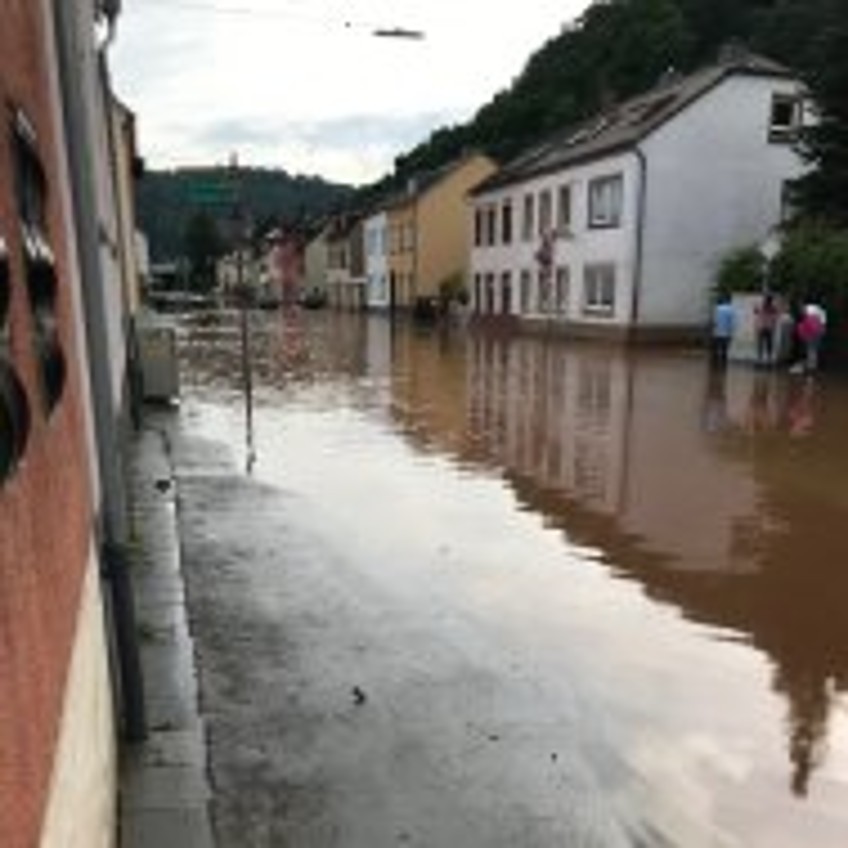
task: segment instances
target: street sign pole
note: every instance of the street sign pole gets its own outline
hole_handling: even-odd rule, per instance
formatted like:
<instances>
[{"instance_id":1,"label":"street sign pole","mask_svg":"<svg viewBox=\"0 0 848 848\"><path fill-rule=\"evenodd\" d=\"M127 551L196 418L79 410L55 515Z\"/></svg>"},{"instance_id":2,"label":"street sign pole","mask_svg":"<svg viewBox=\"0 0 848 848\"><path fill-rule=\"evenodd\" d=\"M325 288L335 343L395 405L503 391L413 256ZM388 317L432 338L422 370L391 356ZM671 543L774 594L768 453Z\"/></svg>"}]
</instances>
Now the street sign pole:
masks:
<instances>
[{"instance_id":1,"label":"street sign pole","mask_svg":"<svg viewBox=\"0 0 848 848\"><path fill-rule=\"evenodd\" d=\"M236 274L240 316L241 357L242 379L245 401L246 444L246 473L251 473L256 460L253 417L253 388L248 300L245 284L244 253L247 237L241 183L237 155L233 154L230 167L234 200L233 209L235 220Z\"/></svg>"}]
</instances>

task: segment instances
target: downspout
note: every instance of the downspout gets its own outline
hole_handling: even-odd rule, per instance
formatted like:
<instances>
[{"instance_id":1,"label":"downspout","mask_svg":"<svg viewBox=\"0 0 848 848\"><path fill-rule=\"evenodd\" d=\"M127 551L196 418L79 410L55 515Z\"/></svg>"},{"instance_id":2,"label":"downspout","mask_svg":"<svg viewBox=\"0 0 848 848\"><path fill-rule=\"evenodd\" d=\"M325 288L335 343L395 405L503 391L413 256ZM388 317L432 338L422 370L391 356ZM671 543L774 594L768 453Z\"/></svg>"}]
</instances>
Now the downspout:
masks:
<instances>
[{"instance_id":1,"label":"downspout","mask_svg":"<svg viewBox=\"0 0 848 848\"><path fill-rule=\"evenodd\" d=\"M89 113L84 93L86 85L81 72L81 64L85 49L79 38L77 19L81 12L78 4L52 0L56 29L56 48L61 70L59 74L74 218L76 226L83 308L90 375L92 408L100 483L101 502L98 506L98 532L104 576L111 591L111 604L125 736L129 741L140 741L146 737L146 721L134 609L126 550L129 535L127 498L117 420L113 404L108 337L108 308L103 295L106 284L100 260L100 232L95 175L90 152L95 149L87 123ZM86 4L82 14L92 13L92 31L94 25L93 8Z\"/></svg>"},{"instance_id":2,"label":"downspout","mask_svg":"<svg viewBox=\"0 0 848 848\"><path fill-rule=\"evenodd\" d=\"M640 313L643 277L644 251L644 243L647 208L647 176L648 168L647 159L643 150L638 145L634 151L639 163L639 188L637 206L636 239L636 245L631 295L630 336L632 338L638 335L638 322Z\"/></svg>"}]
</instances>

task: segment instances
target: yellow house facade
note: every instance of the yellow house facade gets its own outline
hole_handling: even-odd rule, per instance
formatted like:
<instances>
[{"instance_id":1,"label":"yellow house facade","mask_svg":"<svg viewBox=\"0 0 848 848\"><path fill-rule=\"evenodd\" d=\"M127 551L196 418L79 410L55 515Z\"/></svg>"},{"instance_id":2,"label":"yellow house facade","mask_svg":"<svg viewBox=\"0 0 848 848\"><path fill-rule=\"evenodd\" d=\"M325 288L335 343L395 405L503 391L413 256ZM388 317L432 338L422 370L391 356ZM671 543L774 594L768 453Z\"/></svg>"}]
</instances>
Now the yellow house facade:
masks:
<instances>
[{"instance_id":1,"label":"yellow house facade","mask_svg":"<svg viewBox=\"0 0 848 848\"><path fill-rule=\"evenodd\" d=\"M476 186L494 172L496 165L485 155L475 153L464 157L439 170L411 180L405 194L387 207L388 239L387 259L392 304L397 308L411 308L418 300L436 298L441 284L453 278L459 279L463 287L467 287L470 237L467 194Z\"/></svg>"}]
</instances>

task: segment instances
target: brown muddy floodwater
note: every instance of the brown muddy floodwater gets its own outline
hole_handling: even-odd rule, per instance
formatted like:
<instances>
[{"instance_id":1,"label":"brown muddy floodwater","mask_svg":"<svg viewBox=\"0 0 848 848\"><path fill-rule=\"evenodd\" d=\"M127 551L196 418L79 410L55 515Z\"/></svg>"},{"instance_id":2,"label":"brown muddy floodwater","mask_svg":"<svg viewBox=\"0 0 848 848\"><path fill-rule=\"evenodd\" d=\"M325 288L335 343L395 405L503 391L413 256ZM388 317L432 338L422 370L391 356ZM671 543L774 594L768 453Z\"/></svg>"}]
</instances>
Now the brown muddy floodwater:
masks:
<instances>
[{"instance_id":1,"label":"brown muddy floodwater","mask_svg":"<svg viewBox=\"0 0 848 848\"><path fill-rule=\"evenodd\" d=\"M279 539L273 567L251 567L250 540L241 540L239 564L251 581L244 621L273 620L298 654L299 699L290 721L311 720L309 738L279 730L281 747L240 786L239 750L228 745L225 649L198 622L211 734L220 843L364 846L623 845L843 848L848 842L848 387L836 377L805 378L732 366L725 376L711 376L700 352L627 351L594 345L417 330L386 319L327 314L252 317L253 429L248 440L234 316L184 324L183 439L228 446L239 476L274 497L308 566L286 572L287 541ZM273 780L300 790L263 832L281 841L247 838L235 792L274 792ZM359 713L325 706L350 680L369 693ZM251 681L257 700L273 701L286 686L267 667ZM276 733L268 715L240 700L241 719L267 740ZM322 785L321 814L298 812L298 800L313 779ZM274 661L254 648L244 663ZM250 524L260 536L277 519ZM319 595L334 607L331 616L317 606ZM225 546L226 521L214 529Z\"/></svg>"}]
</instances>

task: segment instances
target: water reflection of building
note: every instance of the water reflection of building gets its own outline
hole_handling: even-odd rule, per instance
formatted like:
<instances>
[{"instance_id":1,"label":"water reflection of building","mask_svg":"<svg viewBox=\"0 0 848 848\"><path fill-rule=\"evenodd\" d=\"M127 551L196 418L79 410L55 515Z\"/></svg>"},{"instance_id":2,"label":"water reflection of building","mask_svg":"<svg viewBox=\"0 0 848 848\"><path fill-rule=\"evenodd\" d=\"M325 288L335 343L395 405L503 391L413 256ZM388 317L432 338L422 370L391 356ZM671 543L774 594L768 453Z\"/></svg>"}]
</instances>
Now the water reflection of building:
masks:
<instances>
[{"instance_id":1,"label":"water reflection of building","mask_svg":"<svg viewBox=\"0 0 848 848\"><path fill-rule=\"evenodd\" d=\"M716 381L696 358L551 345L535 340L472 339L468 356L468 426L475 460L501 466L520 500L578 543L599 549L618 572L640 582L649 596L678 606L692 619L746 634L774 663L773 687L787 698L792 791L803 796L823 752L836 693L848 690L848 618L845 614L844 527L848 509L841 487L847 470L839 448L848 405L843 397L824 408L820 388L810 381L736 370ZM797 436L818 436L798 443Z\"/></svg>"},{"instance_id":2,"label":"water reflection of building","mask_svg":"<svg viewBox=\"0 0 848 848\"><path fill-rule=\"evenodd\" d=\"M473 339L469 373L471 429L484 435L484 451L523 481L527 499L557 493L560 511L567 505L614 519L619 531L630 536L644 552L660 556L669 568L715 572L749 570L757 567L737 541L745 528L756 522L757 489L746 469L731 462L718 462L698 424L704 400L703 374L688 360L663 357L632 359L613 349L575 349L523 340Z\"/></svg>"},{"instance_id":3,"label":"water reflection of building","mask_svg":"<svg viewBox=\"0 0 848 848\"><path fill-rule=\"evenodd\" d=\"M466 425L467 390L465 356L465 338L448 330L428 330L396 325L397 331L393 338L393 355L392 412L404 431L412 436L420 446L427 448L433 443L456 454L466 454L471 448L472 438Z\"/></svg>"}]
</instances>

